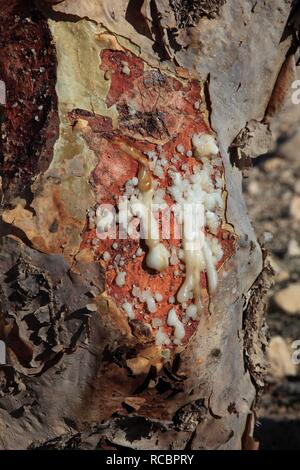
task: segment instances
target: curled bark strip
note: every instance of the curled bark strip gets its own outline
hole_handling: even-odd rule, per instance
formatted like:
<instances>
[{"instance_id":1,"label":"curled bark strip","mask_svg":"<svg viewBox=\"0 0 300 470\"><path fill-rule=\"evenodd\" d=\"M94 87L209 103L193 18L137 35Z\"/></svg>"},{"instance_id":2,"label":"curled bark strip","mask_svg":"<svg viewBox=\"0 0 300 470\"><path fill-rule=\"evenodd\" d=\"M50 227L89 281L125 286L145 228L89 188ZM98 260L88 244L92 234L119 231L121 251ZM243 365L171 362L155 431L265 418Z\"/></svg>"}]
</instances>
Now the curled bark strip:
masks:
<instances>
[{"instance_id":1,"label":"curled bark strip","mask_svg":"<svg viewBox=\"0 0 300 470\"><path fill-rule=\"evenodd\" d=\"M60 361L63 353L68 353L73 351L77 342L84 339L84 331L87 319L91 314L89 308L91 297L101 293L102 275L98 265L92 263L85 265L78 261L72 268L59 256L42 254L10 238L2 238L1 243L1 313L4 319L3 331L9 359L17 371L30 375L40 374L49 367Z\"/></svg>"}]
</instances>

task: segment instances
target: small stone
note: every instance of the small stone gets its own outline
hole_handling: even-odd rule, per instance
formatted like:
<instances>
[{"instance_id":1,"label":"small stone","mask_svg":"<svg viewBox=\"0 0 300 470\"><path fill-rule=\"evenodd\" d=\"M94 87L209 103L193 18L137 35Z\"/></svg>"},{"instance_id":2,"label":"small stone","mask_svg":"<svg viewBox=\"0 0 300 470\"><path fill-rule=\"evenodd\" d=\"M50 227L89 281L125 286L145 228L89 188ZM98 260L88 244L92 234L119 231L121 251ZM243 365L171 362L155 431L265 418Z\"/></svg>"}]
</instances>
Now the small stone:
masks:
<instances>
[{"instance_id":1,"label":"small stone","mask_svg":"<svg viewBox=\"0 0 300 470\"><path fill-rule=\"evenodd\" d=\"M248 188L249 193L255 196L255 195L259 195L261 193L261 189L257 181L254 180L249 183Z\"/></svg>"},{"instance_id":2,"label":"small stone","mask_svg":"<svg viewBox=\"0 0 300 470\"><path fill-rule=\"evenodd\" d=\"M295 183L294 188L295 192L298 194L300 194L300 180L299 180Z\"/></svg>"},{"instance_id":3,"label":"small stone","mask_svg":"<svg viewBox=\"0 0 300 470\"><path fill-rule=\"evenodd\" d=\"M288 281L290 277L290 275L289 271L285 270L279 270L275 275L275 281L278 283L282 283Z\"/></svg>"},{"instance_id":4,"label":"small stone","mask_svg":"<svg viewBox=\"0 0 300 470\"><path fill-rule=\"evenodd\" d=\"M276 336L271 339L268 350L268 357L270 364L270 372L273 377L277 378L281 378L292 375L296 375L297 371L297 367L292 361L292 351L287 344L283 338L279 336Z\"/></svg>"},{"instance_id":5,"label":"small stone","mask_svg":"<svg viewBox=\"0 0 300 470\"><path fill-rule=\"evenodd\" d=\"M291 202L290 209L290 213L295 220L300 220L300 196L294 196Z\"/></svg>"},{"instance_id":6,"label":"small stone","mask_svg":"<svg viewBox=\"0 0 300 470\"><path fill-rule=\"evenodd\" d=\"M300 283L294 283L276 293L274 299L279 308L281 308L285 313L293 315L300 312Z\"/></svg>"},{"instance_id":7,"label":"small stone","mask_svg":"<svg viewBox=\"0 0 300 470\"><path fill-rule=\"evenodd\" d=\"M300 256L300 247L298 243L295 239L291 239L288 245L288 255L291 257L295 257Z\"/></svg>"},{"instance_id":8,"label":"small stone","mask_svg":"<svg viewBox=\"0 0 300 470\"><path fill-rule=\"evenodd\" d=\"M271 243L273 241L273 237L274 238L272 233L267 231L263 233L263 238L265 243Z\"/></svg>"},{"instance_id":9,"label":"small stone","mask_svg":"<svg viewBox=\"0 0 300 470\"><path fill-rule=\"evenodd\" d=\"M278 170L282 167L284 166L285 162L283 159L279 158L270 158L263 165L266 172L274 172Z\"/></svg>"}]
</instances>

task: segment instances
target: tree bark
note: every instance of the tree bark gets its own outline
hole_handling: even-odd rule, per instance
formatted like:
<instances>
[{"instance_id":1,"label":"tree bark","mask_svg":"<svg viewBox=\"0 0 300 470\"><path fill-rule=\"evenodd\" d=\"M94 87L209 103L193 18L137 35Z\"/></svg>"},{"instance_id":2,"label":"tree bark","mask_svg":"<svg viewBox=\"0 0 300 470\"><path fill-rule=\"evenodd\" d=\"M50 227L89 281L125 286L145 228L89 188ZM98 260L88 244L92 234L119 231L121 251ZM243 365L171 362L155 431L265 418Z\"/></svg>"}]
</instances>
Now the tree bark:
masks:
<instances>
[{"instance_id":1,"label":"tree bark","mask_svg":"<svg viewBox=\"0 0 300 470\"><path fill-rule=\"evenodd\" d=\"M199 0L188 2L181 0L88 0L42 1L0 0L0 79L6 87L6 102L1 107L1 167L2 183L0 269L0 338L6 345L6 363L0 367L0 447L4 449L45 448L224 449L257 448L252 437L255 407L264 383L265 360L264 309L263 297L268 285L268 270L264 265L264 256L248 219L242 193L242 171L268 138L268 121L282 101L282 90L292 78L293 66L287 67L278 92L278 78L286 61L292 63L292 41L287 22L294 6L290 0L253 1ZM130 154L129 146L141 154L159 146L162 152L174 152L182 142L187 150L193 133L214 134L220 150L219 175L224 180L223 195L227 203L219 235L224 255L218 266L218 289L210 294L205 274L200 278L205 307L199 318L187 324L184 343L164 348L156 344L150 315L129 319L122 308L125 298L123 290L115 287L113 265L103 259L103 250L108 251L111 258L122 252L96 240L94 215L98 203L113 201L138 170L138 163ZM140 243L121 241L127 274L125 288L142 284L154 291L158 287L165 298L175 295L184 274L173 279L170 266L160 277L133 256ZM167 305L163 301L157 312L165 323ZM186 157L179 152L175 165Z\"/></svg>"}]
</instances>

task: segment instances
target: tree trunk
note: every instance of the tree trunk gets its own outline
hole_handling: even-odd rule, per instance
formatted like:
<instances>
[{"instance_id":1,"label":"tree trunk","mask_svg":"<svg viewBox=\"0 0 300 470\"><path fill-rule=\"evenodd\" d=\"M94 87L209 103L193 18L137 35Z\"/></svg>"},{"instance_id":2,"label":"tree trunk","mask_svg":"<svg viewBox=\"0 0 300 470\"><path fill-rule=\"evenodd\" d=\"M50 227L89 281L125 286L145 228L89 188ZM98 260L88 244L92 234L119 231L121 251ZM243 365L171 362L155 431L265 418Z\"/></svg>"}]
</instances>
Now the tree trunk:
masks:
<instances>
[{"instance_id":1,"label":"tree trunk","mask_svg":"<svg viewBox=\"0 0 300 470\"><path fill-rule=\"evenodd\" d=\"M252 436L254 422L252 418L264 378L264 293L267 286L267 268L246 213L241 187L243 169L268 141L268 122L281 103L293 74L292 45L287 25L293 1L215 0L101 0L30 1L0 0L0 79L7 98L1 109L1 165L2 185L0 265L0 338L6 346L6 364L0 366L0 443L3 450L35 447L60 448L207 449L257 448ZM166 200L170 200L171 170L184 177L201 169L210 168L208 185L226 204L212 205L209 216L222 224L216 228L209 224L204 233L209 256L215 246L221 254L216 260L217 281L208 260L187 302L175 300L185 278L188 262L173 239L162 242L172 256L165 270L153 269L148 256L153 240L99 239L95 226L100 221L99 204L116 204L116 197L136 191L128 182L139 176L139 194L148 194L141 184L142 170L160 190ZM207 156L199 138L211 136L212 149ZM195 304L198 294L197 315L187 304ZM159 163L148 163L155 154Z\"/></svg>"}]
</instances>

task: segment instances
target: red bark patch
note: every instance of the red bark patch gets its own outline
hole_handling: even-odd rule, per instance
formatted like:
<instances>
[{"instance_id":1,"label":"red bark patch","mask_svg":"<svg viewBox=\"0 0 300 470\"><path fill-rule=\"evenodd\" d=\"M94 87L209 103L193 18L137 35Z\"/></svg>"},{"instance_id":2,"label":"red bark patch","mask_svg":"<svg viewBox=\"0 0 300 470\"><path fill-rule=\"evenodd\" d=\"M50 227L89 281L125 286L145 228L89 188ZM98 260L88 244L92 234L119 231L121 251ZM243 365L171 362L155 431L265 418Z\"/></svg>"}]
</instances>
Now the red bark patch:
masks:
<instances>
[{"instance_id":1,"label":"red bark patch","mask_svg":"<svg viewBox=\"0 0 300 470\"><path fill-rule=\"evenodd\" d=\"M184 136L184 132L191 131L190 127L192 123L201 131L207 130L200 113L195 111L194 103L200 100L200 90L199 83L194 80L183 83L173 77L168 76L156 69L143 71L143 62L138 58L127 52L104 50L101 55L101 67L111 78L111 85L106 101L108 106L116 105L119 113L119 129L128 135L138 138L151 139L168 141L174 138L180 133ZM129 75L124 74L124 63L128 64Z\"/></svg>"},{"instance_id":2,"label":"red bark patch","mask_svg":"<svg viewBox=\"0 0 300 470\"><path fill-rule=\"evenodd\" d=\"M200 96L200 84L193 79L184 83L157 70L144 70L144 65L142 61L128 52L106 50L101 53L101 67L112 80L107 98L107 106L116 105L119 115L118 128L114 130L109 119L87 113L84 115L77 112L77 118L81 116L89 122L83 133L89 146L97 155L99 162L92 175L92 181L98 204L108 203L116 204L118 197L124 194L126 182L138 174L138 162L116 144L118 139L136 151L143 157L150 151L164 154L168 163L163 167L164 175L160 178L153 176L160 188L165 189L172 183L167 171L172 167L183 175L188 172L192 173L194 167L199 167L199 162L194 158L187 157L186 152L192 150L191 137L196 133L211 133L199 108ZM106 278L106 291L120 307L125 301L134 306L135 320L150 325L153 318L161 318L165 332L171 337L174 328L167 326L167 316L173 305L169 303L169 297L175 297L185 277L184 269L180 271L179 264L169 267L161 273L153 272L146 267L145 260L147 249L144 240L120 239L117 234L116 239L97 240L95 229L85 231L82 245L92 247L99 260L104 252L108 252L110 260L102 261L105 268ZM157 310L154 314L148 311L144 302L137 301L131 290L135 284L142 292L150 287L152 294L159 293L164 298L157 303ZM233 253L233 240L221 228L217 236L224 251L224 256L218 267ZM184 343L188 342L199 322L189 320L184 327L186 332ZM170 252L174 246L180 247L181 240L174 240L174 234L171 229L171 237L162 241ZM202 272L201 285L203 292L203 300L207 308L208 299L206 274ZM117 286L116 279L119 271L126 271L126 283L122 286ZM223 166L215 165L212 178L223 175ZM174 304L178 317L183 318L181 305ZM166 192L165 201L170 205L174 202ZM142 256L137 256L136 252L140 246L143 250ZM178 152L178 145L184 146L184 153Z\"/></svg>"},{"instance_id":3,"label":"red bark patch","mask_svg":"<svg viewBox=\"0 0 300 470\"><path fill-rule=\"evenodd\" d=\"M102 64L101 68L106 71L111 71L111 85L110 90L107 96L107 103L109 107L118 102L123 93L125 93L134 86L135 80L143 76L143 62L128 52L105 50L102 54ZM125 66L128 66L131 74L127 75L123 72Z\"/></svg>"}]
</instances>

